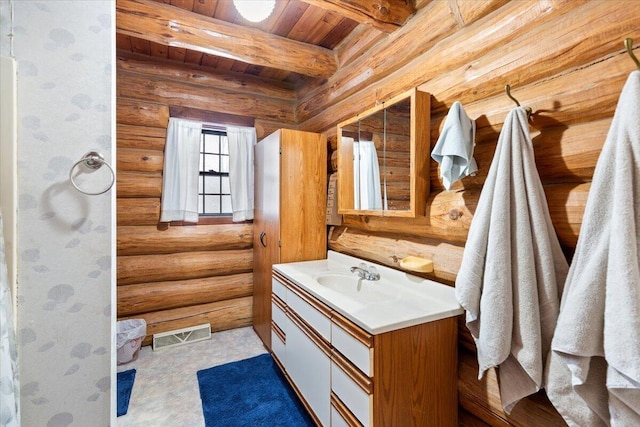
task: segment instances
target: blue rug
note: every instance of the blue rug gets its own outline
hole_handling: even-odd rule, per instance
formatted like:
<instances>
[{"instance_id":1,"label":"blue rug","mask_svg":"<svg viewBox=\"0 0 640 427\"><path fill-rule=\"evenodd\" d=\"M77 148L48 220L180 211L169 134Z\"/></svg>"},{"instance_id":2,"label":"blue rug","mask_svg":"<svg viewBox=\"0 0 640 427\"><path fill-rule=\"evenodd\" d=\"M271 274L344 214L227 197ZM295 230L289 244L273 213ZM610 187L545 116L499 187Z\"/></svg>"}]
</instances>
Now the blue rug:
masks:
<instances>
[{"instance_id":1,"label":"blue rug","mask_svg":"<svg viewBox=\"0 0 640 427\"><path fill-rule=\"evenodd\" d=\"M136 373L135 369L129 370L117 373L117 416L121 416L127 414L132 389Z\"/></svg>"},{"instance_id":2,"label":"blue rug","mask_svg":"<svg viewBox=\"0 0 640 427\"><path fill-rule=\"evenodd\" d=\"M202 370L197 372L198 380L206 427L259 427L293 427L316 426L283 375L270 354L263 354L255 357Z\"/></svg>"}]
</instances>

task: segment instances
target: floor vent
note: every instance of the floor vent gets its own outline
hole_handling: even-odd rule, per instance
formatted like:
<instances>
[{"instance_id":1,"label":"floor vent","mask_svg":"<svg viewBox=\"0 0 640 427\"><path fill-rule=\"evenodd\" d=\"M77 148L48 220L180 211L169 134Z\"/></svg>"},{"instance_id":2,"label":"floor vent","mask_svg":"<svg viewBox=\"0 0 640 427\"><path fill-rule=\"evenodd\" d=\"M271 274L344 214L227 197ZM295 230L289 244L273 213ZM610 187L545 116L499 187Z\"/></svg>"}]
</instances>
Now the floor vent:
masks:
<instances>
[{"instance_id":1,"label":"floor vent","mask_svg":"<svg viewBox=\"0 0 640 427\"><path fill-rule=\"evenodd\" d=\"M184 344L210 339L211 337L210 323L200 325L161 333L154 334L153 337L152 347L154 351L163 348L172 347Z\"/></svg>"}]
</instances>

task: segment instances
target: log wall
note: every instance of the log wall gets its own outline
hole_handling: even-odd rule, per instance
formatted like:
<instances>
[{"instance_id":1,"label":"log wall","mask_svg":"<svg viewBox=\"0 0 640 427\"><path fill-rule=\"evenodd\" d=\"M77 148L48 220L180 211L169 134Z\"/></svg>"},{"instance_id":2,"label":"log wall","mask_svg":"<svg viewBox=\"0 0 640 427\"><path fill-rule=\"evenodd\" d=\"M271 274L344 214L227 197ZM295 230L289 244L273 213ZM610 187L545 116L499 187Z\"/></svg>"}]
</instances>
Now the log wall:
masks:
<instances>
[{"instance_id":1,"label":"log wall","mask_svg":"<svg viewBox=\"0 0 640 427\"><path fill-rule=\"evenodd\" d=\"M117 101L117 307L118 319L143 318L147 323L147 337L142 344L149 345L153 334L208 323L213 331L223 330L251 325L251 316L253 281L252 224L184 225L159 225L164 150L170 102L159 97L150 101L133 98L133 86L141 84L119 69L118 82L122 84Z\"/></svg>"},{"instance_id":2,"label":"log wall","mask_svg":"<svg viewBox=\"0 0 640 427\"><path fill-rule=\"evenodd\" d=\"M171 110L191 114L214 112L219 117L246 117L254 120L259 139L282 127L294 127L294 109L295 93L288 84L275 81L267 85L256 77L225 73L158 60L151 61L143 56L119 51L117 61L117 302L118 319L143 318L147 321L147 336L143 345L150 344L152 334L207 323L216 331L251 325L253 279L252 224L174 225L159 224L166 129Z\"/></svg>"},{"instance_id":3,"label":"log wall","mask_svg":"<svg viewBox=\"0 0 640 427\"><path fill-rule=\"evenodd\" d=\"M475 156L480 170L475 177L469 177L456 184L450 192L444 190L437 163L431 169L431 193L424 209L425 216L413 219L378 217L344 216L342 226L329 229L329 248L401 269L398 261L408 255L420 255L434 259L434 273L425 276L453 285L460 263L469 228L495 149L504 118L515 105L504 93L505 84L511 84L512 94L524 105L533 108L530 126L538 169L543 183L553 224L569 259L574 252L595 165L605 139L622 86L635 65L624 50L623 41L627 36L640 40L640 1L610 1L554 0L518 2L457 0L431 2L398 31L379 41L364 55L340 70L325 83L308 90L298 104L297 116L304 130L326 132L329 136L331 156L330 173L335 170L336 124L364 110L415 86L432 94L431 145L435 144L449 108L454 101L462 102L469 116L476 120L477 132ZM502 412L495 371L478 381L474 344L461 318L460 332L459 398L464 425L554 426L565 424L542 392L522 401L509 416ZM369 80L359 78L367 71L371 72Z\"/></svg>"},{"instance_id":4,"label":"log wall","mask_svg":"<svg viewBox=\"0 0 640 427\"><path fill-rule=\"evenodd\" d=\"M249 117L255 119L255 126L259 140L279 128L296 128L295 111L295 93L291 85L278 81L264 81L252 76L218 72L168 61L152 60L143 56L119 51L116 59L117 71L118 123L137 126L164 127L159 125L169 117L168 107L183 107L206 111ZM135 146L151 147L149 140L130 141ZM138 113L131 117L132 112Z\"/></svg>"},{"instance_id":5,"label":"log wall","mask_svg":"<svg viewBox=\"0 0 640 427\"><path fill-rule=\"evenodd\" d=\"M335 169L336 124L415 86L432 94L431 145L435 144L450 105L459 100L477 124L476 152L479 173L456 184L450 192L444 191L437 166L432 162L430 195L424 207L424 216L413 219L403 218L344 216L342 226L328 229L329 248L395 267L407 254L433 257L435 270L429 277L453 285L470 225L504 119L514 104L504 93L505 84L511 84L513 95L523 104L533 109L530 125L538 169L543 183L553 223L568 258L575 248L596 161L604 142L621 88L635 66L624 51L623 40L628 36L640 41L640 2L629 0L512 0L431 0L399 30L384 36L361 29L361 41L352 41L336 52L342 68L324 82L301 88L293 96L287 86L260 87L255 81L239 82L166 64L152 65L126 54L118 57L118 306L120 318L145 316L151 333L209 321L215 330L250 324L251 268L247 261L251 246L243 243L250 226L172 227L165 232L156 230L160 204L161 160L169 104L255 116L259 139L281 126L328 134L330 143L330 173ZM478 382L473 342L460 321L459 395L461 425L526 426L565 425L542 392L520 402L509 416L502 411L495 372L491 372ZM191 266L180 274L182 261L207 264L207 268ZM221 240L199 241L208 232ZM239 97L247 102L243 107L233 101ZM364 55L358 46L367 46Z\"/></svg>"}]
</instances>

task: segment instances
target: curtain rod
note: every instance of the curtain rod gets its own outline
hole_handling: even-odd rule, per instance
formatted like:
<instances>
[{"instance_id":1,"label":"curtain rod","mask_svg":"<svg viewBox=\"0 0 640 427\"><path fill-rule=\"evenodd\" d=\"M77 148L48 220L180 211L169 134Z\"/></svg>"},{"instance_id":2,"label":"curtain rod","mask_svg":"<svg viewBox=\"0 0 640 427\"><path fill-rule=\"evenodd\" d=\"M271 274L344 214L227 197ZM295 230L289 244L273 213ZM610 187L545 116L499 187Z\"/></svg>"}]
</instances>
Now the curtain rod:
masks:
<instances>
[{"instance_id":1,"label":"curtain rod","mask_svg":"<svg viewBox=\"0 0 640 427\"><path fill-rule=\"evenodd\" d=\"M226 131L227 129L225 126L221 125L215 125L203 123L202 128L204 129L218 131Z\"/></svg>"}]
</instances>

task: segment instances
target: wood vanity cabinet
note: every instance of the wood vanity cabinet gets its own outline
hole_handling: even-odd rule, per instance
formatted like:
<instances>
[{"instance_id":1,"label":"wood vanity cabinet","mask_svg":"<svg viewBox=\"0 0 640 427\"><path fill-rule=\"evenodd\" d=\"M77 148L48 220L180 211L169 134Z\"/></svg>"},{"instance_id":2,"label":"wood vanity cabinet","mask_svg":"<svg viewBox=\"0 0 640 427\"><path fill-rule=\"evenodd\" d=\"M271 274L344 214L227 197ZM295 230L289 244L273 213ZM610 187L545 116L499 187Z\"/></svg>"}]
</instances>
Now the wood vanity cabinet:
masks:
<instances>
[{"instance_id":1,"label":"wood vanity cabinet","mask_svg":"<svg viewBox=\"0 0 640 427\"><path fill-rule=\"evenodd\" d=\"M323 303L278 272L273 271L272 300L273 313L272 330L273 356L318 425L337 427L366 427L457 426L457 327L456 316L375 335L369 333Z\"/></svg>"},{"instance_id":2,"label":"wood vanity cabinet","mask_svg":"<svg viewBox=\"0 0 640 427\"><path fill-rule=\"evenodd\" d=\"M253 327L266 346L271 350L271 264L326 258L327 233L325 222L327 182L327 144L326 135L285 129L280 129L263 139L255 146L254 219L253 251L254 255L253 276Z\"/></svg>"}]
</instances>

